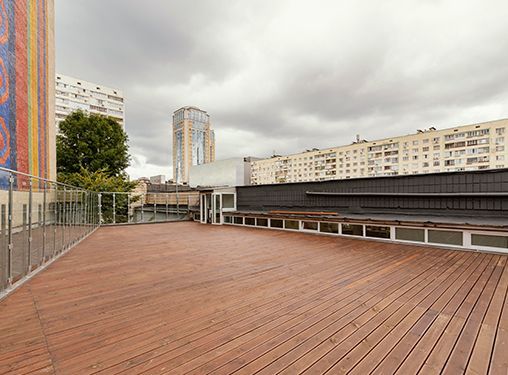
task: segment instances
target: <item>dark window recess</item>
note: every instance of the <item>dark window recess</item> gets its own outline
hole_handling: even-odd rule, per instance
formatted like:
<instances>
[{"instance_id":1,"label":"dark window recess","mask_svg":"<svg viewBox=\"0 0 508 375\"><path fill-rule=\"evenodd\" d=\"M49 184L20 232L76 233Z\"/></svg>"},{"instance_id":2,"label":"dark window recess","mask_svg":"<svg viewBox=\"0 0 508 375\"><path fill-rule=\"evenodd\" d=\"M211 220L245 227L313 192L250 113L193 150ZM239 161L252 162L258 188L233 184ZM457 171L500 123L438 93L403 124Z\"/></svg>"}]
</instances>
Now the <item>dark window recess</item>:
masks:
<instances>
[{"instance_id":1,"label":"dark window recess","mask_svg":"<svg viewBox=\"0 0 508 375\"><path fill-rule=\"evenodd\" d=\"M402 228L396 228L396 233L395 235L398 240L412 241L419 242L424 242L425 240L425 233L424 229Z\"/></svg>"},{"instance_id":2,"label":"dark window recess","mask_svg":"<svg viewBox=\"0 0 508 375\"><path fill-rule=\"evenodd\" d=\"M275 228L282 228L284 227L283 222L283 220L275 219L271 219L270 222L270 227Z\"/></svg>"},{"instance_id":3,"label":"dark window recess","mask_svg":"<svg viewBox=\"0 0 508 375\"><path fill-rule=\"evenodd\" d=\"M317 231L318 229L318 222L306 221L304 221L303 224L303 229L308 230L312 230Z\"/></svg>"},{"instance_id":4,"label":"dark window recess","mask_svg":"<svg viewBox=\"0 0 508 375\"><path fill-rule=\"evenodd\" d=\"M258 218L256 219L257 221L257 226L266 227L268 226L268 219L264 218Z\"/></svg>"},{"instance_id":5,"label":"dark window recess","mask_svg":"<svg viewBox=\"0 0 508 375\"><path fill-rule=\"evenodd\" d=\"M224 216L224 223L230 223L232 222L231 217L232 216Z\"/></svg>"},{"instance_id":6,"label":"dark window recess","mask_svg":"<svg viewBox=\"0 0 508 375\"><path fill-rule=\"evenodd\" d=\"M342 224L342 234L348 235L363 236L363 227L362 225L352 224Z\"/></svg>"},{"instance_id":7,"label":"dark window recess","mask_svg":"<svg viewBox=\"0 0 508 375\"><path fill-rule=\"evenodd\" d=\"M385 238L389 239L390 237L390 227L376 226L368 226L367 224L366 229L366 236L369 237L381 238Z\"/></svg>"},{"instance_id":8,"label":"dark window recess","mask_svg":"<svg viewBox=\"0 0 508 375\"><path fill-rule=\"evenodd\" d=\"M502 248L508 249L508 236L485 235L477 234L472 234L471 241L472 245L479 246Z\"/></svg>"},{"instance_id":9,"label":"dark window recess","mask_svg":"<svg viewBox=\"0 0 508 375\"><path fill-rule=\"evenodd\" d=\"M299 228L299 223L298 221L290 220L285 220L285 228L288 229L298 230Z\"/></svg>"},{"instance_id":10,"label":"dark window recess","mask_svg":"<svg viewBox=\"0 0 508 375\"><path fill-rule=\"evenodd\" d=\"M248 225L255 226L255 218L247 217L245 217L245 225Z\"/></svg>"},{"instance_id":11,"label":"dark window recess","mask_svg":"<svg viewBox=\"0 0 508 375\"><path fill-rule=\"evenodd\" d=\"M463 233L461 232L452 231L432 230L428 230L428 242L433 243L453 245L462 246L463 244Z\"/></svg>"},{"instance_id":12,"label":"dark window recess","mask_svg":"<svg viewBox=\"0 0 508 375\"><path fill-rule=\"evenodd\" d=\"M237 224L243 224L243 217L234 217L234 223Z\"/></svg>"},{"instance_id":13,"label":"dark window recess","mask_svg":"<svg viewBox=\"0 0 508 375\"><path fill-rule=\"evenodd\" d=\"M321 222L320 225L320 232L327 233L332 233L337 234L338 232L338 225L337 223L333 223Z\"/></svg>"}]
</instances>

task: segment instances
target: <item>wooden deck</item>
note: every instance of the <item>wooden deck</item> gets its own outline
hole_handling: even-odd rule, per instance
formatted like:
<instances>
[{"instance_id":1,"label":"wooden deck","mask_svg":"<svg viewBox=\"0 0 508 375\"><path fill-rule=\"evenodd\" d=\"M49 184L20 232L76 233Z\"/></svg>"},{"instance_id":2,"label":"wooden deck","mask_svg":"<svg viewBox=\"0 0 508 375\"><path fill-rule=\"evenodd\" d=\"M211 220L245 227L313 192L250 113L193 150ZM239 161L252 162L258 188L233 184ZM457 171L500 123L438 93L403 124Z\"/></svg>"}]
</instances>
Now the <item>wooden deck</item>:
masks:
<instances>
[{"instance_id":1,"label":"wooden deck","mask_svg":"<svg viewBox=\"0 0 508 375\"><path fill-rule=\"evenodd\" d=\"M187 222L177 223L102 228L62 258L0 303L0 373L115 374L206 374L275 374L320 373L390 374L437 373L508 374L508 275L507 256L447 250L248 228L208 226Z\"/></svg>"}]
</instances>

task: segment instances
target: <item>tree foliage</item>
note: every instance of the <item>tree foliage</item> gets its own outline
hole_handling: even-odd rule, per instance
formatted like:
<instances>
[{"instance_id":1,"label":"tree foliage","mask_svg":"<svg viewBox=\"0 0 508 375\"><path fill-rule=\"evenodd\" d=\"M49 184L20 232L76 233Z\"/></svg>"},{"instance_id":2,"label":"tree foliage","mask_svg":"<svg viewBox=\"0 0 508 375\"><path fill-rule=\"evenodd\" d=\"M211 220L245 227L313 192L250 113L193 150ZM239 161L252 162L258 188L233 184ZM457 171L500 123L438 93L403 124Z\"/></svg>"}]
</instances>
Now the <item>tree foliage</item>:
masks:
<instances>
[{"instance_id":1,"label":"tree foliage","mask_svg":"<svg viewBox=\"0 0 508 375\"><path fill-rule=\"evenodd\" d=\"M73 173L58 173L59 181L74 186L97 192L129 192L136 187L137 182L132 182L127 180L124 175L115 176L111 176L105 171L101 170L92 172L84 168L82 168L79 172Z\"/></svg>"},{"instance_id":2,"label":"tree foliage","mask_svg":"<svg viewBox=\"0 0 508 375\"><path fill-rule=\"evenodd\" d=\"M125 169L129 166L130 160L127 143L128 137L120 125L112 118L94 114L87 115L81 111L76 111L67 116L65 120L60 123L59 128L60 132L57 136L57 171L61 174L68 176L74 173L81 173L83 169L89 172L101 172L96 176L99 180L105 175L109 177L125 176Z\"/></svg>"}]
</instances>

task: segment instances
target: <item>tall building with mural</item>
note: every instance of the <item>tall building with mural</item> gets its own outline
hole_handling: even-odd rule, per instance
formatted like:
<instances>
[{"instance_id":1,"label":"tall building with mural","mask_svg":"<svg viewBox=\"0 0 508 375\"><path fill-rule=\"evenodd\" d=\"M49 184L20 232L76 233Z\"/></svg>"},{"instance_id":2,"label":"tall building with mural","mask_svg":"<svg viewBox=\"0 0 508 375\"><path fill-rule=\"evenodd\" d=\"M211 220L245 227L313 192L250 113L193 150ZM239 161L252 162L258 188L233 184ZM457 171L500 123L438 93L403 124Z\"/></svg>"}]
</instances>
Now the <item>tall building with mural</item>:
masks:
<instances>
[{"instance_id":1,"label":"tall building with mural","mask_svg":"<svg viewBox=\"0 0 508 375\"><path fill-rule=\"evenodd\" d=\"M56 175L54 100L54 0L0 0L0 166L42 177L54 179Z\"/></svg>"},{"instance_id":2,"label":"tall building with mural","mask_svg":"<svg viewBox=\"0 0 508 375\"><path fill-rule=\"evenodd\" d=\"M191 166L213 162L215 159L215 136L214 132L211 128L210 117L207 112L195 107L183 107L174 112L173 117L173 174L175 183L188 183L189 179L189 171Z\"/></svg>"}]
</instances>

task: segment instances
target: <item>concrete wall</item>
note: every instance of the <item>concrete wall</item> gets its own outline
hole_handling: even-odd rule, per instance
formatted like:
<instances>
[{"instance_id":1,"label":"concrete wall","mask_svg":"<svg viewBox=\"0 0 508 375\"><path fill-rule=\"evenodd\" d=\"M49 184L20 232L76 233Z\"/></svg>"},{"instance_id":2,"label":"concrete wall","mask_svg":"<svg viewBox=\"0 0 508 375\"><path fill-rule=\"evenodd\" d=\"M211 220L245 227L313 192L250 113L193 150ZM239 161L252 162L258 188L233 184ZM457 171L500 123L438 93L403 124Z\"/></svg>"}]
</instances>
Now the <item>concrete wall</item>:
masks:
<instances>
[{"instance_id":1,"label":"concrete wall","mask_svg":"<svg viewBox=\"0 0 508 375\"><path fill-rule=\"evenodd\" d=\"M245 161L244 158L230 158L232 159L221 160L201 165L190 167L189 186L194 187L200 186L204 187L229 186L239 186L250 185L250 163Z\"/></svg>"}]
</instances>

